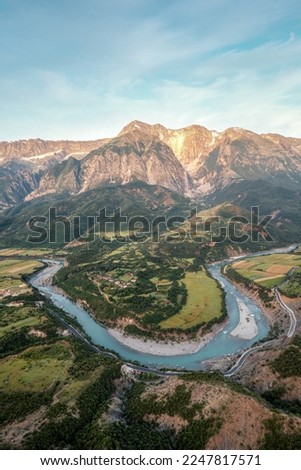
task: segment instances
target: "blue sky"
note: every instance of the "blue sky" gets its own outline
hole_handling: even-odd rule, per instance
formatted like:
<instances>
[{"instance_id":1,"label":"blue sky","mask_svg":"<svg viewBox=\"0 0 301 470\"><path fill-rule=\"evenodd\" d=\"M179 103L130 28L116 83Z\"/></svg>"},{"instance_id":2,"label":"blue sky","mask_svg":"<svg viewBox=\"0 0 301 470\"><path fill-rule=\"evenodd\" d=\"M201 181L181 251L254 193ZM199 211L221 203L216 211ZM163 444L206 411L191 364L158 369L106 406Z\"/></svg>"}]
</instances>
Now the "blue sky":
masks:
<instances>
[{"instance_id":1,"label":"blue sky","mask_svg":"<svg viewBox=\"0 0 301 470\"><path fill-rule=\"evenodd\" d=\"M114 135L129 121L137 119L152 123L159 122L173 129L196 123L219 131L232 126L244 127L259 132L274 132L301 137L301 0L77 0L0 0L0 104L0 141L34 137L57 139L88 139Z\"/></svg>"}]
</instances>

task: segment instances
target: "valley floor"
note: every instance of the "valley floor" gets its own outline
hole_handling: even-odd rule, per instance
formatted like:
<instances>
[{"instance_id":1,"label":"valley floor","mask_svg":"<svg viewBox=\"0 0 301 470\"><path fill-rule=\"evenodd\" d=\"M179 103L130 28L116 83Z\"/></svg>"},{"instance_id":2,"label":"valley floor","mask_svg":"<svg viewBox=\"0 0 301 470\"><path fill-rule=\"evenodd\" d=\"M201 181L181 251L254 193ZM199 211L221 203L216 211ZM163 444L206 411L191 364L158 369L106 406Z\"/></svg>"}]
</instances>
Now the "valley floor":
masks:
<instances>
[{"instance_id":1,"label":"valley floor","mask_svg":"<svg viewBox=\"0 0 301 470\"><path fill-rule=\"evenodd\" d=\"M223 323L216 324L211 327L211 331L202 336L200 336L195 339L173 341L168 339L164 341L146 339L126 334L120 329L112 328L108 328L109 334L123 344L138 352L162 356L172 356L192 354L196 353L208 344L212 340L215 335L223 329L227 321L226 319ZM258 329L254 318L245 304L239 302L240 316L238 324L231 334L241 339L252 339L257 335ZM50 267L47 275L43 280L43 285L52 285L53 272ZM57 286L51 288L61 295L68 296L62 289Z\"/></svg>"}]
</instances>

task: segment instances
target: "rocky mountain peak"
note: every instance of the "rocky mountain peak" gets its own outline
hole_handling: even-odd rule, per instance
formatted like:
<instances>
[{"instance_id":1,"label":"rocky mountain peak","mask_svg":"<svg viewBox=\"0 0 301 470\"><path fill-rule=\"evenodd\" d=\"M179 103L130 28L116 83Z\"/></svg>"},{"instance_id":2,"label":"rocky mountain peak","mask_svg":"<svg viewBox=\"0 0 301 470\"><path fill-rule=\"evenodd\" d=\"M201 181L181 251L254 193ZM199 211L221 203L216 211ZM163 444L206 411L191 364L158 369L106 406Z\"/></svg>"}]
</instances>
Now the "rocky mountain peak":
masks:
<instances>
[{"instance_id":1,"label":"rocky mountain peak","mask_svg":"<svg viewBox=\"0 0 301 470\"><path fill-rule=\"evenodd\" d=\"M209 193L226 188L234 182L245 181L265 180L272 184L299 190L301 181L301 139L286 137L276 134L260 134L238 127L233 127L221 132L211 130L199 125L192 125L178 129L170 129L160 124L150 124L136 120L126 125L115 138L90 141L45 141L41 139L22 140L15 142L0 142L0 165L5 166L8 160L24 162L31 168L26 177L30 184L22 186L22 197L29 199L52 193L62 193L77 194L106 185L122 185L137 181L160 186L185 195ZM7 178L9 185L4 185L4 201L18 201L16 197L8 198L9 191L14 191L11 178ZM2 171L2 179L13 171L9 168ZM20 171L25 173L24 167Z\"/></svg>"},{"instance_id":2,"label":"rocky mountain peak","mask_svg":"<svg viewBox=\"0 0 301 470\"><path fill-rule=\"evenodd\" d=\"M154 125L143 122L142 121L134 120L128 124L122 129L118 135L119 136L120 136L129 132L138 131L142 132L149 135L157 135L161 132L165 133L167 130L165 127L160 124L154 124Z\"/></svg>"}]
</instances>

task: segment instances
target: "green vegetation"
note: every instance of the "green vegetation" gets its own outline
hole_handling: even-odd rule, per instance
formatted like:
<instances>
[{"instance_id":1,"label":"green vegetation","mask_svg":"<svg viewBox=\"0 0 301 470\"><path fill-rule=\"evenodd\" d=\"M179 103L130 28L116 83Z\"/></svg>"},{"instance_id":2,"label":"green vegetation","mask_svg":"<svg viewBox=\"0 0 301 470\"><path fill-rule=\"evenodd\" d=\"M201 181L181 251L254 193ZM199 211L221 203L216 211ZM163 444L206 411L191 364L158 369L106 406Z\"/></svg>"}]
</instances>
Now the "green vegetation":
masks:
<instances>
[{"instance_id":1,"label":"green vegetation","mask_svg":"<svg viewBox=\"0 0 301 470\"><path fill-rule=\"evenodd\" d=\"M185 384L179 384L176 388L174 393L165 399L160 399L154 394L142 398L143 393L145 390L145 385L142 383L137 383L130 392L127 404L127 414L128 418L132 419L141 417L145 415L154 415L167 414L171 416L180 415L184 420L191 421L200 410L201 412L203 407L202 403L197 403L191 406L191 392ZM137 397L139 396L140 407L137 407Z\"/></svg>"},{"instance_id":2,"label":"green vegetation","mask_svg":"<svg viewBox=\"0 0 301 470\"><path fill-rule=\"evenodd\" d=\"M48 314L46 301L37 308L35 301L41 299L35 291L31 296L24 296L21 305L9 305L10 298L0 311L1 344L0 349L0 398L1 402L0 421L0 432L4 441L1 447L16 449L191 449L204 449L211 437L217 434L223 422L215 410L209 413L205 403L205 396L195 397L192 391L196 382L208 382L212 387L224 385L225 389L230 387L238 393L248 393L243 389L226 381L220 373L193 373L184 375L171 390L161 388L162 380L152 374L143 374L132 383L128 378L121 378L121 362L102 357L71 336L63 336L62 327ZM183 308L188 290L184 283L185 278L205 271L198 271L199 265L186 260L172 260L172 266L160 266L157 258L153 256L141 277L133 266L131 271L137 278L138 289L141 278L141 291L147 283L151 292L155 292L155 286L150 279L169 279L171 285L167 292L158 292L172 305L177 303ZM121 419L114 423L108 419L112 397L120 394L120 382L128 391L122 400ZM91 269L87 274L87 283L97 289L93 281L98 273ZM129 282L133 277L127 271L122 274L124 282ZM153 334L143 323L143 312L140 317L145 334ZM126 269L118 266L113 269L111 263L109 272L112 278L116 269ZM171 423L162 429L162 420L169 418ZM181 422L179 429L173 428L172 422ZM67 270L67 277L75 275L74 270ZM292 446L290 439L281 444ZM291 412L298 413L297 408L290 408ZM299 346L300 341L296 339L295 347ZM131 256L127 253L128 261L132 262ZM132 324L127 327L141 329ZM91 266L100 269L97 263ZM266 443L270 439L267 432Z\"/></svg>"},{"instance_id":3,"label":"green vegetation","mask_svg":"<svg viewBox=\"0 0 301 470\"><path fill-rule=\"evenodd\" d=\"M187 301L179 313L160 323L161 329L181 329L185 330L210 321L215 318L219 318L222 313L222 298L221 291L215 280L208 276L205 271L201 271L197 272L187 272L183 281L188 293Z\"/></svg>"},{"instance_id":4,"label":"green vegetation","mask_svg":"<svg viewBox=\"0 0 301 470\"><path fill-rule=\"evenodd\" d=\"M181 332L191 333L201 326L221 319L224 313L223 304L223 296L219 286L202 267L205 260L206 251L195 258L187 257L173 257L164 255L167 246L163 243L156 243L139 244L134 242L129 244L120 246L116 244L105 248L102 253L94 253L94 258L89 262L80 249L77 257L69 255L69 266L58 272L56 282L74 299L80 298L95 316L99 320L109 326L115 326L117 321L125 323L125 331L130 334L136 334L146 338L155 337L163 339L165 331L169 330L174 335ZM130 326L126 323L125 318L130 319Z\"/></svg>"},{"instance_id":5,"label":"green vegetation","mask_svg":"<svg viewBox=\"0 0 301 470\"><path fill-rule=\"evenodd\" d=\"M0 249L0 257L24 256L45 256L53 252L51 251L53 250L45 249L33 249L13 248L8 248L6 249Z\"/></svg>"},{"instance_id":6,"label":"green vegetation","mask_svg":"<svg viewBox=\"0 0 301 470\"><path fill-rule=\"evenodd\" d=\"M294 424L292 419L291 421L291 426L289 431L285 430L284 427L283 418L278 416L274 416L265 422L265 427L266 431L262 449L271 450L300 450L301 446L301 431Z\"/></svg>"},{"instance_id":7,"label":"green vegetation","mask_svg":"<svg viewBox=\"0 0 301 470\"><path fill-rule=\"evenodd\" d=\"M280 385L267 391L262 394L262 397L270 403L274 407L279 410L280 409L284 411L289 413L293 413L297 415L301 415L301 401L297 400L289 401L283 398L283 396L287 390L284 385Z\"/></svg>"},{"instance_id":8,"label":"green vegetation","mask_svg":"<svg viewBox=\"0 0 301 470\"><path fill-rule=\"evenodd\" d=\"M284 378L293 376L297 376L301 377L301 337L296 336L290 346L285 349L276 359L272 361L271 366L274 370L280 374L280 376Z\"/></svg>"},{"instance_id":9,"label":"green vegetation","mask_svg":"<svg viewBox=\"0 0 301 470\"><path fill-rule=\"evenodd\" d=\"M11 295L15 296L31 292L31 288L24 282L23 277L34 272L38 268L44 266L39 261L30 259L26 260L22 259L11 259L7 258L9 259L0 260L0 297L6 297Z\"/></svg>"},{"instance_id":10,"label":"green vegetation","mask_svg":"<svg viewBox=\"0 0 301 470\"><path fill-rule=\"evenodd\" d=\"M254 258L250 258L235 262L232 266L240 275L264 287L272 288L282 283L290 271L297 266L301 266L301 257L297 254L273 254L271 255L265 255Z\"/></svg>"},{"instance_id":11,"label":"green vegetation","mask_svg":"<svg viewBox=\"0 0 301 470\"><path fill-rule=\"evenodd\" d=\"M19 392L11 391L9 393L0 390L0 400L1 404L0 411L0 427L8 423L10 423L16 420L19 420L38 409L43 405L48 405L51 403L55 388L54 386L53 388L43 392L39 393L20 391Z\"/></svg>"},{"instance_id":12,"label":"green vegetation","mask_svg":"<svg viewBox=\"0 0 301 470\"><path fill-rule=\"evenodd\" d=\"M83 445L78 445L84 440L82 436L89 432L94 423L98 419L100 414L106 410L108 400L114 390L114 380L120 375L120 365L116 363L107 365L104 371L101 372L97 379L84 388L76 400L75 404L77 411L78 417L74 416L70 408L66 413L66 406L59 407L55 404L56 410L51 413L53 418L46 422L36 431L31 434L27 439L25 446L28 449L39 449L64 448L72 446L74 448L88 448L87 443Z\"/></svg>"},{"instance_id":13,"label":"green vegetation","mask_svg":"<svg viewBox=\"0 0 301 470\"><path fill-rule=\"evenodd\" d=\"M5 335L8 332L15 330L17 330L23 327L31 326L35 326L39 324L40 324L40 320L37 316L34 316L26 318L16 321L15 321L3 327L0 327L0 337Z\"/></svg>"},{"instance_id":14,"label":"green vegetation","mask_svg":"<svg viewBox=\"0 0 301 470\"><path fill-rule=\"evenodd\" d=\"M256 282L245 277L230 265L228 265L224 271L224 273L230 280L241 284L247 288L251 289L258 293L260 299L264 302L265 306L270 307L272 302L274 299L274 294L268 288L256 283Z\"/></svg>"},{"instance_id":15,"label":"green vegetation","mask_svg":"<svg viewBox=\"0 0 301 470\"><path fill-rule=\"evenodd\" d=\"M30 349L25 353L0 360L0 390L8 392L11 391L27 391L40 392L50 387L56 380L63 381L67 378L67 371L72 362L67 348L68 344L58 342L50 346L35 347Z\"/></svg>"},{"instance_id":16,"label":"green vegetation","mask_svg":"<svg viewBox=\"0 0 301 470\"><path fill-rule=\"evenodd\" d=\"M43 265L38 261L30 259L29 260L11 259L5 260L0 260L0 277L4 277L15 276L15 277L26 274L31 274L37 268Z\"/></svg>"},{"instance_id":17,"label":"green vegetation","mask_svg":"<svg viewBox=\"0 0 301 470\"><path fill-rule=\"evenodd\" d=\"M48 217L49 207L58 207L58 214L69 218L72 222L72 230L79 239L87 234L87 216L98 215L100 208L106 207L107 214L112 214L117 207L121 207L121 212L129 217L142 215L150 220L159 215L170 216L175 215L179 216L188 213L191 200L163 187L154 186L139 181L119 186L103 186L100 192L98 188L70 197L66 194L51 195L50 197L36 199L9 209L0 215L0 225L1 245L5 248L18 246L27 249L32 249L32 243L27 242L27 238L30 233L27 223L34 213ZM57 227L57 241L55 245L47 240L40 246L51 250L65 247L64 231L62 227ZM82 216L79 224L78 219L74 220L74 216ZM96 233L100 226L96 226Z\"/></svg>"},{"instance_id":18,"label":"green vegetation","mask_svg":"<svg viewBox=\"0 0 301 470\"><path fill-rule=\"evenodd\" d=\"M98 413L105 411L108 399L114 390L114 381L120 374L120 363L100 356L70 336L61 338L61 326L55 323L44 308L25 305L21 307L13 307L5 306L0 312L2 335L0 351L2 355L0 362L0 398L1 402L0 427L5 427L24 419L29 419L32 413L38 413L42 423L41 427L30 432L28 436L23 435L22 448L63 448L76 445L77 437L99 417ZM23 322L34 318L36 322L33 330ZM14 330L9 328L9 322L12 317L16 320L14 324Z\"/></svg>"},{"instance_id":19,"label":"green vegetation","mask_svg":"<svg viewBox=\"0 0 301 470\"><path fill-rule=\"evenodd\" d=\"M27 306L26 301L22 301L23 306L15 306L3 305L0 311L0 335L1 339L0 348L0 357L10 354L18 352L24 348L32 345L41 344L52 340L56 335L56 325L53 320L49 318L45 310L35 306L32 302L28 302Z\"/></svg>"},{"instance_id":20,"label":"green vegetation","mask_svg":"<svg viewBox=\"0 0 301 470\"><path fill-rule=\"evenodd\" d=\"M297 297L301 297L301 270L300 268L296 270L295 270L288 280L280 289L281 292L288 297L292 298Z\"/></svg>"},{"instance_id":21,"label":"green vegetation","mask_svg":"<svg viewBox=\"0 0 301 470\"><path fill-rule=\"evenodd\" d=\"M170 437L173 442L173 447L177 449L204 449L208 439L218 431L223 421L218 418L205 418L202 413L203 407L202 401L191 404L191 391L189 385L185 383L179 383L175 389L174 393L162 398L153 394L145 394L145 385L142 383L137 383L132 388L128 396L125 412L128 422L131 423L137 422L142 424L144 416L152 416L155 424L156 418L162 415L177 416L182 418L186 423L179 433L175 436Z\"/></svg>"}]
</instances>

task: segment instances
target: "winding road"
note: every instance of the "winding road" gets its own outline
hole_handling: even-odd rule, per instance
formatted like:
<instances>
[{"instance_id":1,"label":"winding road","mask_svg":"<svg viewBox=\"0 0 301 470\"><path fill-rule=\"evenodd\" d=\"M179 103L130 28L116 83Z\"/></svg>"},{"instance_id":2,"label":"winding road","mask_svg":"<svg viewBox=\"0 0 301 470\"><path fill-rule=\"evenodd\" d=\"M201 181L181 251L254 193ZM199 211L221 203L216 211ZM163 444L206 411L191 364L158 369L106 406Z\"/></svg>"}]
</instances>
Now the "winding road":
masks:
<instances>
[{"instance_id":1,"label":"winding road","mask_svg":"<svg viewBox=\"0 0 301 470\"><path fill-rule=\"evenodd\" d=\"M56 312L49 308L48 311L59 322L72 334L92 349L98 354L116 359L120 357L112 352L99 348L88 339L79 331L65 320ZM251 354L264 348L274 346L283 340L283 338L279 339L274 339L254 346L249 349L244 351L233 366L226 372L222 374L226 377L230 377L237 373L244 364L246 360ZM153 372L160 376L173 376L183 374L183 371L175 370L161 370L151 366L142 366L138 364L122 361L130 368L142 372ZM275 296L281 307L289 314L290 320L290 325L286 337L291 338L295 333L297 322L294 311L283 301L277 288L274 289Z\"/></svg>"},{"instance_id":2,"label":"winding road","mask_svg":"<svg viewBox=\"0 0 301 470\"><path fill-rule=\"evenodd\" d=\"M280 295L278 289L275 289L275 294L278 301L283 308L284 309L289 313L290 319L290 326L287 335L287 337L292 338L290 337L294 336L297 324L297 320L294 311L286 304L285 304Z\"/></svg>"},{"instance_id":3,"label":"winding road","mask_svg":"<svg viewBox=\"0 0 301 470\"><path fill-rule=\"evenodd\" d=\"M99 349L98 347L93 344L86 338L74 327L67 322L58 314L52 310L47 308L46 309L47 311L72 334L88 346L94 351L99 354L116 359L118 359L118 356L111 352Z\"/></svg>"},{"instance_id":4,"label":"winding road","mask_svg":"<svg viewBox=\"0 0 301 470\"><path fill-rule=\"evenodd\" d=\"M68 330L69 332L95 352L100 355L107 357L111 357L113 359L119 359L118 356L111 352L103 350L99 348L92 343L86 338L74 327L67 322L57 313L50 309L46 309L51 316L52 316ZM181 371L165 371L152 368L144 366L141 366L126 362L123 363L128 367L133 370L140 372L148 372L148 373L152 372L159 376L176 376L185 373Z\"/></svg>"},{"instance_id":5,"label":"winding road","mask_svg":"<svg viewBox=\"0 0 301 470\"><path fill-rule=\"evenodd\" d=\"M271 340L249 349L242 354L238 360L231 369L224 374L225 377L230 377L234 375L242 367L246 360L251 354L260 350L268 346L269 347L277 344L281 340L277 339L273 339L275 340ZM297 324L297 320L294 311L289 307L285 303L282 299L280 294L277 288L275 288L274 291L277 300L282 308L288 312L290 317L290 325L286 337L290 338L294 336Z\"/></svg>"},{"instance_id":6,"label":"winding road","mask_svg":"<svg viewBox=\"0 0 301 470\"><path fill-rule=\"evenodd\" d=\"M53 310L47 309L50 314L55 317L57 321L61 323L72 334L92 349L96 353L110 358L118 359L118 356L111 352L100 349L89 341L74 327L68 323L55 312ZM274 339L251 348L244 352L230 370L222 374L226 377L230 377L237 373L244 364L246 360L251 354L267 347L275 346L282 340ZM176 376L185 373L181 371L164 371L157 369L125 362L126 366L133 370L140 372L152 372L159 376ZM280 304L290 315L290 324L289 329L286 335L290 339L295 333L297 322L296 317L292 309L284 303L277 289L274 290L277 299Z\"/></svg>"}]
</instances>

